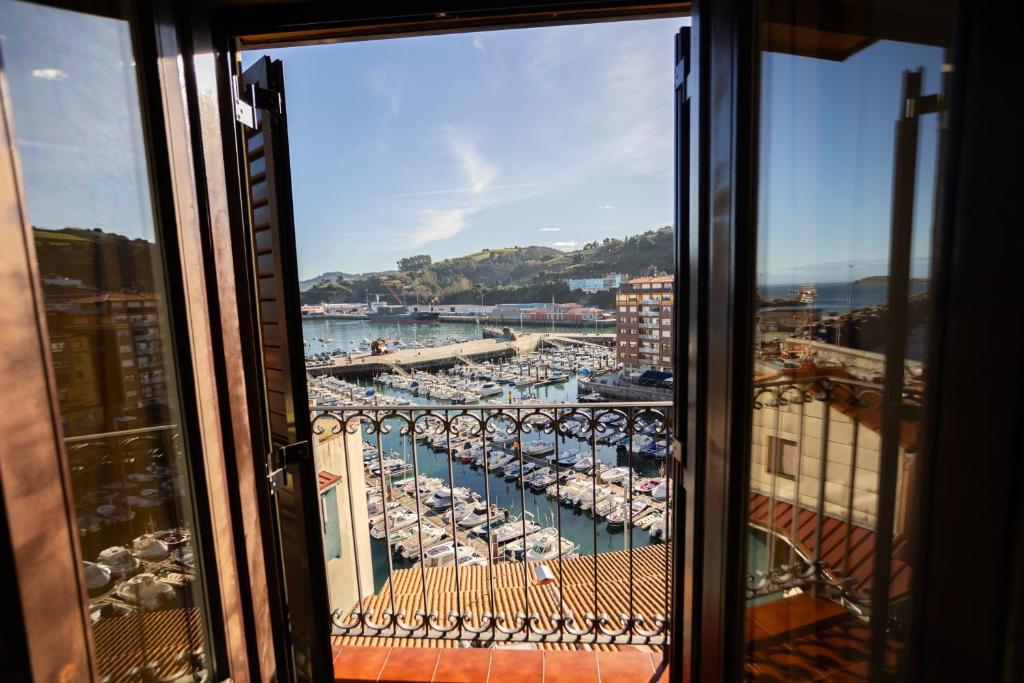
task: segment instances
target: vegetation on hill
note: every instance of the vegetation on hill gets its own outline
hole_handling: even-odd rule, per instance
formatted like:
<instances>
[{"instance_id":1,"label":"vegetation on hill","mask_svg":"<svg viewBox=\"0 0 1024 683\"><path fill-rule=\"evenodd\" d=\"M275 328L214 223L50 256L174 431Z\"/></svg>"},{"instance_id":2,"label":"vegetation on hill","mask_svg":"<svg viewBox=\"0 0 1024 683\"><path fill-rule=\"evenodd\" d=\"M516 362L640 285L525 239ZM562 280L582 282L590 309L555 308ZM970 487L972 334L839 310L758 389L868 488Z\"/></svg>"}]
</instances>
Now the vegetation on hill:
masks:
<instances>
[{"instance_id":1,"label":"vegetation on hill","mask_svg":"<svg viewBox=\"0 0 1024 683\"><path fill-rule=\"evenodd\" d=\"M624 273L635 276L674 271L674 240L672 228L668 226L622 239L607 238L589 243L575 251L565 251L543 246L518 246L484 250L463 256L434 262L426 255L402 258L398 263L398 270L364 274L358 278L332 273L314 278L316 282L301 293L304 304L364 301L377 297L393 303L399 296L406 302L482 303L486 304L547 301L572 302L608 307L612 304L612 292L595 293L570 292L566 280L573 278L594 278L610 273Z\"/></svg>"},{"instance_id":2,"label":"vegetation on hill","mask_svg":"<svg viewBox=\"0 0 1024 683\"><path fill-rule=\"evenodd\" d=\"M153 243L143 239L134 239L96 229L75 228L71 227L55 230L35 227L33 231L39 272L44 279L55 278L81 282L81 288L62 287L60 293L70 295L91 292L154 292L153 259L155 255Z\"/></svg>"}]
</instances>

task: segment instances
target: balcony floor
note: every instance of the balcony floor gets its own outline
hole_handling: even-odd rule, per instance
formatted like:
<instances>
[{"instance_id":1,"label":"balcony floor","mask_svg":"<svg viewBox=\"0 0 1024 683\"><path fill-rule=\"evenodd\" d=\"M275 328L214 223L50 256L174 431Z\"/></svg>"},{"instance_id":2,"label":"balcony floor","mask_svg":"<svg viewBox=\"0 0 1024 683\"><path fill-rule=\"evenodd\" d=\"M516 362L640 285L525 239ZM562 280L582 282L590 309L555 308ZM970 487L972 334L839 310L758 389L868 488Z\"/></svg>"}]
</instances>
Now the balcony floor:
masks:
<instances>
[{"instance_id":1,"label":"balcony floor","mask_svg":"<svg viewBox=\"0 0 1024 683\"><path fill-rule=\"evenodd\" d=\"M404 647L340 646L335 646L334 672L337 682L363 683L369 681L389 682L444 683L636 683L668 680L667 671L658 671L662 656L643 647L625 648L618 651L553 651L506 649Z\"/></svg>"}]
</instances>

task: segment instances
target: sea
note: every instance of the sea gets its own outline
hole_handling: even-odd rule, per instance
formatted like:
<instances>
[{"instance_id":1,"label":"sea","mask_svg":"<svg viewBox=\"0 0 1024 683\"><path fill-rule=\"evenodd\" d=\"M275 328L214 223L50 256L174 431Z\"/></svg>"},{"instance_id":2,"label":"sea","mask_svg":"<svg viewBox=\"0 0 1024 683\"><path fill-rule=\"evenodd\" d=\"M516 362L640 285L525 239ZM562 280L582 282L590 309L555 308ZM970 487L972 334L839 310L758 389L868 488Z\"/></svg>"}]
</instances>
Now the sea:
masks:
<instances>
[{"instance_id":1,"label":"sea","mask_svg":"<svg viewBox=\"0 0 1024 683\"><path fill-rule=\"evenodd\" d=\"M887 282L874 281L854 282L813 283L818 293L814 306L817 311L837 313L841 314L868 306L887 302ZM798 291L803 285L795 283L791 284L769 285L759 287L759 294L765 299L795 299ZM927 283L919 280L911 282L910 290L912 294L927 292ZM785 310L789 308L805 308L801 306L771 306L775 310Z\"/></svg>"}]
</instances>

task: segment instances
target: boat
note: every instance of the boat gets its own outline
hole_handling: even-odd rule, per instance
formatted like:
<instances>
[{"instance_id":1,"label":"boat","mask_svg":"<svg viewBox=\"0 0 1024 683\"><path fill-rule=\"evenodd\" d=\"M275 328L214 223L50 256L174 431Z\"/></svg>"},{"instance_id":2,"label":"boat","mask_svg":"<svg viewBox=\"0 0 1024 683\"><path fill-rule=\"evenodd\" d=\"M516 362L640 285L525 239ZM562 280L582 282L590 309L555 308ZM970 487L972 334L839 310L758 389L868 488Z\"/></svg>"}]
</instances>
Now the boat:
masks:
<instances>
[{"instance_id":1,"label":"boat","mask_svg":"<svg viewBox=\"0 0 1024 683\"><path fill-rule=\"evenodd\" d=\"M668 496L667 481L662 481L653 491L651 495L653 499L658 502L662 502L666 500Z\"/></svg>"},{"instance_id":2,"label":"boat","mask_svg":"<svg viewBox=\"0 0 1024 683\"><path fill-rule=\"evenodd\" d=\"M90 596L95 596L101 594L107 590L112 580L110 569L102 564L85 561L83 564L83 571L88 592Z\"/></svg>"},{"instance_id":3,"label":"boat","mask_svg":"<svg viewBox=\"0 0 1024 683\"><path fill-rule=\"evenodd\" d=\"M486 523L488 518L486 505L483 510L475 510L460 520L458 526L466 529L472 529ZM491 519L504 518L504 512L496 506L492 506L490 515Z\"/></svg>"},{"instance_id":4,"label":"boat","mask_svg":"<svg viewBox=\"0 0 1024 683\"><path fill-rule=\"evenodd\" d=\"M585 455L578 458L573 464L573 469L582 472L589 470L594 466L594 458L588 455Z\"/></svg>"},{"instance_id":5,"label":"boat","mask_svg":"<svg viewBox=\"0 0 1024 683\"><path fill-rule=\"evenodd\" d=\"M612 491L610 487L600 485L595 488L590 488L584 487L581 491L576 503L579 508L583 510L589 510L611 495Z\"/></svg>"},{"instance_id":6,"label":"boat","mask_svg":"<svg viewBox=\"0 0 1024 683\"><path fill-rule=\"evenodd\" d=\"M572 554L577 547L575 543L556 534L539 533L531 539L532 543L525 556L526 561L546 561Z\"/></svg>"},{"instance_id":7,"label":"boat","mask_svg":"<svg viewBox=\"0 0 1024 683\"><path fill-rule=\"evenodd\" d=\"M594 514L601 517L605 517L622 506L625 501L625 497L621 495L613 495L598 503L594 508Z\"/></svg>"},{"instance_id":8,"label":"boat","mask_svg":"<svg viewBox=\"0 0 1024 683\"><path fill-rule=\"evenodd\" d=\"M416 523L417 519L417 515L410 511L403 508L387 513L387 528L385 529L384 519L372 526L370 530L371 536L376 539L383 539L388 532L398 530Z\"/></svg>"},{"instance_id":9,"label":"boat","mask_svg":"<svg viewBox=\"0 0 1024 683\"><path fill-rule=\"evenodd\" d=\"M119 546L112 546L100 552L98 558L98 563L106 567L114 578L124 578L137 572L142 567L139 559L131 554L126 548Z\"/></svg>"},{"instance_id":10,"label":"boat","mask_svg":"<svg viewBox=\"0 0 1024 683\"><path fill-rule=\"evenodd\" d=\"M463 500L469 496L470 492L466 487L458 487L454 489L447 487L443 487L436 490L430 498L424 503L430 508L434 510L443 510L452 506L454 501L458 501Z\"/></svg>"},{"instance_id":11,"label":"boat","mask_svg":"<svg viewBox=\"0 0 1024 683\"><path fill-rule=\"evenodd\" d=\"M132 551L134 555L143 560L154 562L165 559L169 554L169 549L167 545L150 534L145 534L134 539L132 543Z\"/></svg>"},{"instance_id":12,"label":"boat","mask_svg":"<svg viewBox=\"0 0 1024 683\"><path fill-rule=\"evenodd\" d=\"M520 538L525 536L540 530L540 525L528 520L525 523L520 520L518 521L512 521L505 524L490 533L490 541L499 545L505 544Z\"/></svg>"},{"instance_id":13,"label":"boat","mask_svg":"<svg viewBox=\"0 0 1024 683\"><path fill-rule=\"evenodd\" d=\"M623 527L628 516L625 506L619 506L619 507L607 515L607 526L610 528L621 528Z\"/></svg>"},{"instance_id":14,"label":"boat","mask_svg":"<svg viewBox=\"0 0 1024 683\"><path fill-rule=\"evenodd\" d=\"M367 314L367 320L371 322L390 324L435 324L439 322L439 312L409 310L409 306L401 305L389 305L381 304ZM364 344L368 344L370 340L364 339Z\"/></svg>"},{"instance_id":15,"label":"boat","mask_svg":"<svg viewBox=\"0 0 1024 683\"><path fill-rule=\"evenodd\" d=\"M466 561L475 556L473 549L455 541L448 541L427 549L423 554L421 562L417 562L417 566L421 565L427 568L451 566L457 562L461 565Z\"/></svg>"},{"instance_id":16,"label":"boat","mask_svg":"<svg viewBox=\"0 0 1024 683\"><path fill-rule=\"evenodd\" d=\"M160 580L151 573L142 573L121 584L116 590L117 597L126 602L148 609L156 609L173 598L175 592L173 586Z\"/></svg>"},{"instance_id":17,"label":"boat","mask_svg":"<svg viewBox=\"0 0 1024 683\"><path fill-rule=\"evenodd\" d=\"M424 524L421 531L417 531L396 545L394 551L407 560L419 557L421 549L425 550L439 543L447 537L447 533L438 527L430 524Z\"/></svg>"},{"instance_id":18,"label":"boat","mask_svg":"<svg viewBox=\"0 0 1024 683\"><path fill-rule=\"evenodd\" d=\"M523 455L533 456L535 457L545 455L554 451L554 444L541 441L535 441L526 445L522 449Z\"/></svg>"},{"instance_id":19,"label":"boat","mask_svg":"<svg viewBox=\"0 0 1024 683\"><path fill-rule=\"evenodd\" d=\"M630 474L629 468L625 467L616 467L604 471L600 475L600 481L607 484L617 483L627 479Z\"/></svg>"},{"instance_id":20,"label":"boat","mask_svg":"<svg viewBox=\"0 0 1024 683\"><path fill-rule=\"evenodd\" d=\"M666 518L664 515L660 515L648 528L648 532L651 539L657 541L666 541L671 540L671 526L666 524Z\"/></svg>"}]
</instances>

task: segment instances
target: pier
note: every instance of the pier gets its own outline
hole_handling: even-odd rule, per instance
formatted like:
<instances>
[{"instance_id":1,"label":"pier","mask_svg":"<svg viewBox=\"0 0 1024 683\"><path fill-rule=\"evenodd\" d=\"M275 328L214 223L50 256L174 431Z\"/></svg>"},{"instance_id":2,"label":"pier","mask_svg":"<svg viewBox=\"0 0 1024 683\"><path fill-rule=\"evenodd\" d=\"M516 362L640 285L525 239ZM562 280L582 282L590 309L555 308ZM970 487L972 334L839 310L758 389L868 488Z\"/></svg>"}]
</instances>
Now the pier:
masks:
<instances>
[{"instance_id":1,"label":"pier","mask_svg":"<svg viewBox=\"0 0 1024 683\"><path fill-rule=\"evenodd\" d=\"M614 341L614 334L521 333L512 338L498 337L480 339L434 347L400 350L378 355L370 354L341 356L333 357L328 364L307 366L307 373L313 376L330 375L340 378L366 378L398 368L409 370L433 370L444 369L466 361L481 361L508 358L535 351L545 345L596 345L605 346Z\"/></svg>"}]
</instances>

